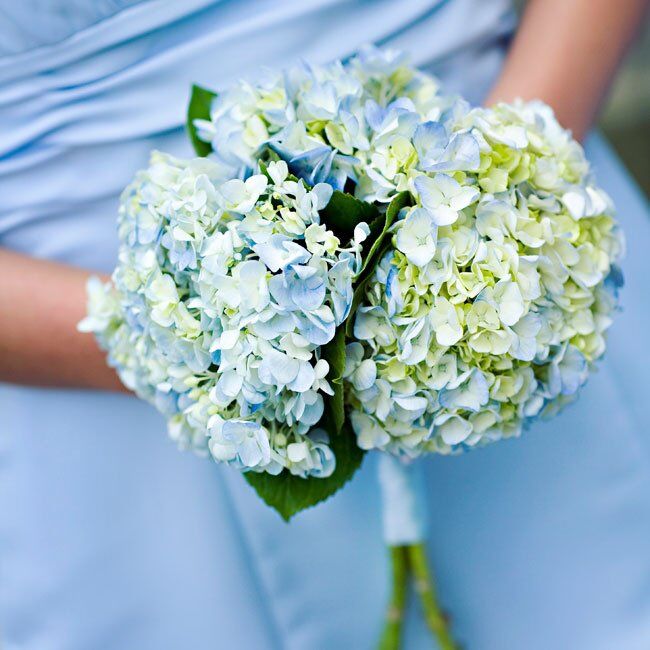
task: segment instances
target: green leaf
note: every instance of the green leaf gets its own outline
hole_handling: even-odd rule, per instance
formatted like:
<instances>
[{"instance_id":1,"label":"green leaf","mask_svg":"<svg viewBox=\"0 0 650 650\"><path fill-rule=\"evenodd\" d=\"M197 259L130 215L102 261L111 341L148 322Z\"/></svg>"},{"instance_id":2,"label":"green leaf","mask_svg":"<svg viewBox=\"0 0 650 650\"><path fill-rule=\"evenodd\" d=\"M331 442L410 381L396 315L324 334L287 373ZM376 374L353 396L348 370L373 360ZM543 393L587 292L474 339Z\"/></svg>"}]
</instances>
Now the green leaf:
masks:
<instances>
[{"instance_id":1,"label":"green leaf","mask_svg":"<svg viewBox=\"0 0 650 650\"><path fill-rule=\"evenodd\" d=\"M364 260L362 269L359 277L362 278L366 273L371 274L379 261L383 252L383 247L390 228L397 218L401 209L410 204L411 200L411 196L409 192L405 191L398 194L390 203L384 215L380 215L371 225L371 231L369 239L373 238L373 230L377 231L375 238L371 243L370 248Z\"/></svg>"},{"instance_id":2,"label":"green leaf","mask_svg":"<svg viewBox=\"0 0 650 650\"><path fill-rule=\"evenodd\" d=\"M273 508L287 521L298 512L324 501L335 493L345 485L361 465L364 453L357 445L356 437L350 428L346 425L340 435L331 438L330 445L336 457L336 467L332 475L326 478L300 478L289 473L286 469L276 476L265 473L246 472L244 477L266 503Z\"/></svg>"},{"instance_id":3,"label":"green leaf","mask_svg":"<svg viewBox=\"0 0 650 650\"><path fill-rule=\"evenodd\" d=\"M321 348L321 357L329 363L328 379L334 392L333 396L325 395L325 404L324 425L331 437L338 435L341 431L345 421L344 402L344 388L342 376L345 368L346 351L345 332L345 323L337 327L333 339Z\"/></svg>"},{"instance_id":4,"label":"green leaf","mask_svg":"<svg viewBox=\"0 0 650 650\"><path fill-rule=\"evenodd\" d=\"M194 124L195 119L210 120L210 110L213 99L218 95L207 89L201 87L197 85L193 85L187 111L186 126L189 136L197 156L206 157L212 150L211 144L199 139L196 127Z\"/></svg>"},{"instance_id":5,"label":"green leaf","mask_svg":"<svg viewBox=\"0 0 650 650\"><path fill-rule=\"evenodd\" d=\"M354 229L361 222L371 223L376 219L379 213L378 209L372 204L360 200L350 194L335 189L328 205L320 211L321 222L336 234L342 241L346 241L353 235Z\"/></svg>"},{"instance_id":6,"label":"green leaf","mask_svg":"<svg viewBox=\"0 0 650 650\"><path fill-rule=\"evenodd\" d=\"M362 273L378 252L378 247L385 236L388 229L409 197L407 192L400 194L389 206L385 214L380 214L376 206L360 200L351 195L335 190L327 206L320 212L321 220L342 239L349 239L352 235L355 227L362 222L369 223L370 233L363 248L369 247L362 268ZM324 424L330 435L337 435L342 427L345 419L344 404L344 391L342 375L345 367L345 354L346 332L350 316L348 320L337 328L334 339L322 348L322 357L329 363L330 371L328 378L335 394L327 398Z\"/></svg>"},{"instance_id":7,"label":"green leaf","mask_svg":"<svg viewBox=\"0 0 650 650\"><path fill-rule=\"evenodd\" d=\"M261 160L261 159L257 161L260 173L266 176L267 180L272 183L272 179L268 171L268 166L267 161Z\"/></svg>"},{"instance_id":8,"label":"green leaf","mask_svg":"<svg viewBox=\"0 0 650 650\"><path fill-rule=\"evenodd\" d=\"M354 316L359 306L363 301L368 283L381 259L390 245L389 230L398 217L401 210L411 204L412 200L410 193L406 191L400 193L392 200L384 214L377 217L370 225L370 234L363 246L369 246L368 252L364 258L362 269L356 281L352 304L346 323L346 335L353 336Z\"/></svg>"}]
</instances>

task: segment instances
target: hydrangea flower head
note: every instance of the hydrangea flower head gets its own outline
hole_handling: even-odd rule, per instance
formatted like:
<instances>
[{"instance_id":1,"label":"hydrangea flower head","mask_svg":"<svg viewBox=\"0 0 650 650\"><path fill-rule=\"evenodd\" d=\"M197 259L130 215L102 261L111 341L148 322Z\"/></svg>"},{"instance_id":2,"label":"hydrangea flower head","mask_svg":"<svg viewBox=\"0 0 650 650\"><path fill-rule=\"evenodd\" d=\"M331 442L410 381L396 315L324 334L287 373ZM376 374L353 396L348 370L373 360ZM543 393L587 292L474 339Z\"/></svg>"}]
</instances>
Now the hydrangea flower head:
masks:
<instances>
[{"instance_id":1,"label":"hydrangea flower head","mask_svg":"<svg viewBox=\"0 0 650 650\"><path fill-rule=\"evenodd\" d=\"M620 275L615 264L623 248L609 198L595 185L581 147L558 124L549 108L541 103L519 103L487 109L456 108L437 121L422 121L411 133L414 153L397 184L411 190L414 205L404 210L394 228L393 243L376 270L354 322L354 342L348 345L346 376L351 419L361 447L413 457L425 452L451 453L517 434L536 416L554 413L573 398L586 380L591 364L605 352L605 332L611 323Z\"/></svg>"},{"instance_id":2,"label":"hydrangea flower head","mask_svg":"<svg viewBox=\"0 0 650 650\"><path fill-rule=\"evenodd\" d=\"M438 84L434 79L407 65L404 55L393 51L382 51L370 46L344 64L339 61L325 65L315 66L304 63L282 72L267 71L257 82L241 81L218 95L211 106L210 120L196 120L198 137L212 146L211 157L234 177L244 176L254 170L261 150L270 147L288 163L291 171L311 185L325 182L342 191L348 181L356 183L359 198L386 200L386 191L381 179L375 180L365 172L371 160L377 157L377 164L390 169L410 153L403 145L411 146L403 136L419 121L418 115L438 115L447 100L437 94Z\"/></svg>"},{"instance_id":3,"label":"hydrangea flower head","mask_svg":"<svg viewBox=\"0 0 650 650\"><path fill-rule=\"evenodd\" d=\"M328 476L336 463L323 431L315 428L323 413L323 395L330 393L327 362L320 357L320 349L334 337L335 328L346 319L352 300L352 281L359 269L363 228L357 229L355 240L343 243L320 222L319 212L327 205L333 189L320 183L310 188L290 176L285 161L270 162L266 174L256 173L245 179L223 179L220 165L206 159L181 160L155 152L149 165L124 192L119 217L120 254L111 284L103 287L95 281L90 287L90 314L83 326L97 334L126 385L162 410L169 422L170 434L182 444L211 454L216 459L242 469L278 473L284 468L299 476Z\"/></svg>"}]
</instances>

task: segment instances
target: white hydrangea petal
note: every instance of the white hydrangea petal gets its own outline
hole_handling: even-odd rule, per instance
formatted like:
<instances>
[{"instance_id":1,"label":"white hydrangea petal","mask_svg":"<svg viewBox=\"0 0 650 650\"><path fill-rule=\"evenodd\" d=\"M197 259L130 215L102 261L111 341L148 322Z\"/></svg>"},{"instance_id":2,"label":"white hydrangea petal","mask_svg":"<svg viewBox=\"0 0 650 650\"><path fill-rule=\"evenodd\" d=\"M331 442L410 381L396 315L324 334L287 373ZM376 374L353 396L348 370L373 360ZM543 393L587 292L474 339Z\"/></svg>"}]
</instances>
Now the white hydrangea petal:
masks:
<instances>
[{"instance_id":1,"label":"white hydrangea petal","mask_svg":"<svg viewBox=\"0 0 650 650\"><path fill-rule=\"evenodd\" d=\"M468 438L472 431L472 427L471 423L463 418L453 415L437 427L437 433L447 445L456 445L462 443Z\"/></svg>"},{"instance_id":2,"label":"white hydrangea petal","mask_svg":"<svg viewBox=\"0 0 650 650\"><path fill-rule=\"evenodd\" d=\"M396 235L396 248L404 253L409 261L418 266L424 266L430 262L434 255L436 248L437 226L433 216L425 209L420 208L414 210L400 225Z\"/></svg>"}]
</instances>

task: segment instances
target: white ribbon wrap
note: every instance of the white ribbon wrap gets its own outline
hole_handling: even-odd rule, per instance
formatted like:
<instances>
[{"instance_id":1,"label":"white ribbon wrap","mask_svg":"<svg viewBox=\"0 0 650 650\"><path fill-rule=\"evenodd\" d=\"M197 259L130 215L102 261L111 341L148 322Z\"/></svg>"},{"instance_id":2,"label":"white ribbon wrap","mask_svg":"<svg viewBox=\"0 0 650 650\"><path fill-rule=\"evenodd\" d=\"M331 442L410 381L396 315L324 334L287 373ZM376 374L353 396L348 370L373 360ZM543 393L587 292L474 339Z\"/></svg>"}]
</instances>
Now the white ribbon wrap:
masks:
<instances>
[{"instance_id":1,"label":"white ribbon wrap","mask_svg":"<svg viewBox=\"0 0 650 650\"><path fill-rule=\"evenodd\" d=\"M379 460L378 471L383 503L383 521L384 539L389 546L410 545L424 541L426 527L425 488L424 477L421 462L406 463L387 453L382 453Z\"/></svg>"}]
</instances>

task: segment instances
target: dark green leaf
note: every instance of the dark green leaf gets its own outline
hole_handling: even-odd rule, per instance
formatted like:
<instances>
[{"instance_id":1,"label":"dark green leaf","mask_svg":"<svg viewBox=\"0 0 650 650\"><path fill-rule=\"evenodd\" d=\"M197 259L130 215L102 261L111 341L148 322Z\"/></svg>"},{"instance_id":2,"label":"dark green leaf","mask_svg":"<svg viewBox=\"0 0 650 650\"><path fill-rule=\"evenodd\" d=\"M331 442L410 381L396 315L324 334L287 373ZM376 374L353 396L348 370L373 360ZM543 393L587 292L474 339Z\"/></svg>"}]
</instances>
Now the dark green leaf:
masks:
<instances>
[{"instance_id":1,"label":"dark green leaf","mask_svg":"<svg viewBox=\"0 0 650 650\"><path fill-rule=\"evenodd\" d=\"M332 437L330 444L336 458L336 468L332 475L326 478L301 478L290 474L286 469L276 476L265 473L246 472L244 477L266 503L273 508L287 521L298 512L324 501L343 487L361 465L364 453L357 445L355 436L349 426L345 426L340 435Z\"/></svg>"},{"instance_id":2,"label":"dark green leaf","mask_svg":"<svg viewBox=\"0 0 650 650\"><path fill-rule=\"evenodd\" d=\"M263 143L258 149L255 154L255 156L261 169L263 169L263 173L268 176L267 169L269 163L279 161L283 159L266 143Z\"/></svg>"},{"instance_id":3,"label":"dark green leaf","mask_svg":"<svg viewBox=\"0 0 650 650\"><path fill-rule=\"evenodd\" d=\"M403 208L411 204L411 196L409 192L405 191L399 194L392 200L384 214L377 217L370 225L370 235L364 243L364 248L368 248L368 252L364 256L362 269L356 281L351 309L346 322L346 332L348 336L352 336L353 332L355 314L365 295L367 285L381 259L390 245L389 230Z\"/></svg>"},{"instance_id":4,"label":"dark green leaf","mask_svg":"<svg viewBox=\"0 0 650 650\"><path fill-rule=\"evenodd\" d=\"M364 255L364 261L360 277L373 272L381 256L382 248L384 244L390 228L398 217L400 210L410 204L411 197L409 192L405 191L399 194L392 200L387 209L385 214L379 216L372 222L370 236L364 244L364 248L370 245L368 253Z\"/></svg>"},{"instance_id":5,"label":"dark green leaf","mask_svg":"<svg viewBox=\"0 0 650 650\"><path fill-rule=\"evenodd\" d=\"M195 119L210 120L210 110L213 99L217 96L214 92L193 84L187 112L186 127L192 144L197 155L203 157L207 156L212 150L211 144L199 139L196 127L194 124Z\"/></svg>"},{"instance_id":6,"label":"dark green leaf","mask_svg":"<svg viewBox=\"0 0 650 650\"><path fill-rule=\"evenodd\" d=\"M355 228L361 221L369 224L375 220L379 213L375 205L360 200L349 194L335 190L327 206L320 212L321 222L331 230L343 241L350 240Z\"/></svg>"},{"instance_id":7,"label":"dark green leaf","mask_svg":"<svg viewBox=\"0 0 650 650\"><path fill-rule=\"evenodd\" d=\"M260 159L259 161L258 159L258 166L261 174L262 174L266 176L268 181L272 183L272 179L268 171L268 165L266 161Z\"/></svg>"},{"instance_id":8,"label":"dark green leaf","mask_svg":"<svg viewBox=\"0 0 650 650\"><path fill-rule=\"evenodd\" d=\"M345 333L345 325L341 324L337 329L332 340L321 348L321 357L328 362L329 366L328 380L334 392L333 396L325 395L325 404L324 425L331 437L338 435L341 431L345 420L344 403L344 387L342 377L345 367L346 352Z\"/></svg>"}]
</instances>

